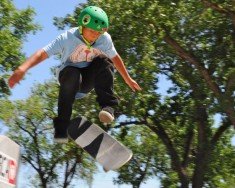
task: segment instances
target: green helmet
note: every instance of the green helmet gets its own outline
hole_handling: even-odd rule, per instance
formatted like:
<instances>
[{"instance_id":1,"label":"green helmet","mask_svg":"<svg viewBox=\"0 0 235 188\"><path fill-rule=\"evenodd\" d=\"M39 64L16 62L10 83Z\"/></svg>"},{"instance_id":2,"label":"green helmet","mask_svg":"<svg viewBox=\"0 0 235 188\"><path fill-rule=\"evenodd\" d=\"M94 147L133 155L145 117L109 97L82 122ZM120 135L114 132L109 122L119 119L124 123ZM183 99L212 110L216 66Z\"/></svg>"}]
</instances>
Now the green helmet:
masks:
<instances>
[{"instance_id":1,"label":"green helmet","mask_svg":"<svg viewBox=\"0 0 235 188\"><path fill-rule=\"evenodd\" d=\"M100 8L95 6L91 6L84 8L81 12L79 16L78 21L79 25L82 26L95 30L101 32L107 31L108 27L109 27L109 23L107 14Z\"/></svg>"}]
</instances>

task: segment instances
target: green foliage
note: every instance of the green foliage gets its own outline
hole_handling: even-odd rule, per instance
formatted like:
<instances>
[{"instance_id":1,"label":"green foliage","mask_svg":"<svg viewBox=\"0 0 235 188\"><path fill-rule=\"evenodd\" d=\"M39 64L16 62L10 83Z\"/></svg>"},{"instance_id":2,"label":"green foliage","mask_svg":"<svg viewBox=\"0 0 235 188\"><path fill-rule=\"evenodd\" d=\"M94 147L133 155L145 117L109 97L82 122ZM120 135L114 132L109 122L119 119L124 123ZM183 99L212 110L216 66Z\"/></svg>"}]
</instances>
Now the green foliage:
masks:
<instances>
[{"instance_id":1,"label":"green foliage","mask_svg":"<svg viewBox=\"0 0 235 188\"><path fill-rule=\"evenodd\" d=\"M35 14L32 8L28 8L23 10L18 10L16 8L11 0L2 0L0 3L0 42L1 40L0 49L0 97L7 95L9 95L9 90L6 85L5 80L6 74L9 74L11 70L13 70L22 63L25 58L25 56L22 50L22 45L25 40L27 35L32 32L36 32L39 28L38 24L33 23L34 14Z\"/></svg>"},{"instance_id":2,"label":"green foliage","mask_svg":"<svg viewBox=\"0 0 235 188\"><path fill-rule=\"evenodd\" d=\"M228 187L234 185L234 148L230 142L234 132L228 128L235 123L234 75L235 55L234 46L235 18L234 5L230 0L222 1L218 0L188 1L184 0L171 2L167 1L145 0L122 0L118 1L108 0L89 0L88 4L102 7L109 14L111 26L109 30L118 51L124 60L130 74L144 89L138 93L132 93L119 75L116 76L115 85L115 90L120 99L120 105L117 110L117 122L113 124L114 128L106 127L106 130L111 130L114 135L133 150L134 154L133 160L119 171L119 175L114 181L118 184L130 184L137 188L151 177L156 176L160 179L163 187L189 187L190 183L194 187ZM55 98L57 91L56 86L46 84L37 87L33 90L34 95L26 101L14 103L0 101L3 108L0 118L9 124L11 133L14 138L16 130L19 134L16 140L22 140L22 144L30 141L29 133L25 135L25 131L16 129L20 125L24 125L23 129L37 133L37 126L28 126L41 124L41 128L48 129L48 123L55 114ZM97 116L99 108L95 102L95 95L91 94L83 100L77 101L74 106L73 116L83 115L98 123ZM80 11L85 5L75 8L74 14L69 14L64 18L55 18L55 24L59 29L69 26L75 26ZM166 96L162 96L158 89L159 85L158 80L161 75L165 76L171 83ZM222 116L220 125L215 126L213 117L218 113ZM25 146L25 153L32 151L37 152L38 148L31 145ZM46 138L41 136L40 148L46 148ZM4 32L9 41L13 40L11 32ZM10 49L20 43L15 42L8 48L5 41L6 50ZM27 155L30 160L33 155ZM42 163L47 164L47 158ZM54 156L60 156L61 152Z\"/></svg>"},{"instance_id":3,"label":"green foliage","mask_svg":"<svg viewBox=\"0 0 235 188\"><path fill-rule=\"evenodd\" d=\"M233 168L229 168L229 166L233 167L235 164L235 158L234 160L235 150L234 145L231 144L231 138L234 134L234 130L228 130L227 134L223 135L220 140L214 152L213 152L211 161L214 163L210 163L208 170L208 171L212 172L206 175L206 178L209 186L207 187L222 187L220 188L233 187L235 184L234 179L235 169Z\"/></svg>"},{"instance_id":4,"label":"green foliage","mask_svg":"<svg viewBox=\"0 0 235 188\"><path fill-rule=\"evenodd\" d=\"M72 178L81 178L91 183L95 169L94 163L82 150L77 148L75 144L71 143L64 145L53 143L53 125L52 120L56 113L58 88L56 82L49 82L42 85L35 86L30 97L27 99L18 101L0 100L1 111L0 114L0 118L9 129L8 135L21 146L21 159L23 163L30 164L32 168L36 171L37 177L31 177L32 181L37 183L39 187L47 187L51 185L55 186L56 185L64 187L71 185Z\"/></svg>"},{"instance_id":5,"label":"green foliage","mask_svg":"<svg viewBox=\"0 0 235 188\"><path fill-rule=\"evenodd\" d=\"M117 138L121 138L122 143L128 146L133 152L133 157L129 163L123 167L118 171L119 173L118 177L114 179L114 184L130 184L134 187L139 187L141 183L145 183L150 176L157 175L161 179L166 170L165 165L169 159L165 154L165 149L159 142L155 134L148 129L144 124L139 126L134 126L122 127L119 131L115 129L114 134ZM124 130L128 130L125 135L122 134L126 131Z\"/></svg>"},{"instance_id":6,"label":"green foliage","mask_svg":"<svg viewBox=\"0 0 235 188\"><path fill-rule=\"evenodd\" d=\"M167 1L145 0L119 1L107 0L103 1L95 0L89 0L88 4L102 7L110 17L110 29L109 29L117 49L123 58L130 74L143 88L143 92L133 95L117 74L115 89L121 100L121 104L118 110L126 116L119 119L120 123L143 125L148 126L158 137L155 141L159 148L165 147L164 155L160 157L164 162L164 157L168 159L163 167L157 172L162 173L161 180L163 187L188 187L189 183L196 187L208 186L219 187L229 182L234 176L224 172L232 170L228 163L223 165L216 176L211 168L215 169L219 166L214 157L216 152L220 156L228 146L228 153L232 154L233 150L229 145L232 135L225 131L230 125L235 123L234 100L234 49L234 7L231 1L177 1L171 2ZM129 183L138 188L137 177L144 173L137 170L138 165L131 165L120 171L119 178L114 181L120 183ZM144 159L148 156L147 147L143 148L139 145L137 140L132 137L126 144L130 146L137 145L131 148L136 152L136 157L143 159L140 166L145 164ZM162 96L158 91L158 79L159 75L164 75L173 83L168 90L168 96ZM67 26L76 26L75 21L83 5L76 8L73 15L68 15L58 23L60 28ZM226 120L222 122L219 128L213 126L213 118L215 114L222 114ZM149 173L155 166L151 164L146 172L143 182L153 174ZM228 138L221 148L218 140L223 136ZM127 128L123 133L132 135L133 129ZM139 128L135 130L142 132ZM154 153L152 157L158 155ZM141 149L137 151L136 147Z\"/></svg>"}]
</instances>

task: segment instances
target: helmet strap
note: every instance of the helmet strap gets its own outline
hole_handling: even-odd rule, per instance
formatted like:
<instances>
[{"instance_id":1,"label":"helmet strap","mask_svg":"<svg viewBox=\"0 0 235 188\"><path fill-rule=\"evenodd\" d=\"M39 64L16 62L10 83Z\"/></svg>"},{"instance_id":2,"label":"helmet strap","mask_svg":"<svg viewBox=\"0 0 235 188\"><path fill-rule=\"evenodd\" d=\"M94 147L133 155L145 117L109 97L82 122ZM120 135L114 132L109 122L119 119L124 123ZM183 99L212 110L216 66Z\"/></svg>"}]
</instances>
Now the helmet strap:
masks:
<instances>
[{"instance_id":1,"label":"helmet strap","mask_svg":"<svg viewBox=\"0 0 235 188\"><path fill-rule=\"evenodd\" d=\"M82 26L79 26L78 30L79 28L79 32L84 42L88 48L88 49L92 48L92 45L96 42L94 42L91 44L88 40L87 41L83 35Z\"/></svg>"}]
</instances>

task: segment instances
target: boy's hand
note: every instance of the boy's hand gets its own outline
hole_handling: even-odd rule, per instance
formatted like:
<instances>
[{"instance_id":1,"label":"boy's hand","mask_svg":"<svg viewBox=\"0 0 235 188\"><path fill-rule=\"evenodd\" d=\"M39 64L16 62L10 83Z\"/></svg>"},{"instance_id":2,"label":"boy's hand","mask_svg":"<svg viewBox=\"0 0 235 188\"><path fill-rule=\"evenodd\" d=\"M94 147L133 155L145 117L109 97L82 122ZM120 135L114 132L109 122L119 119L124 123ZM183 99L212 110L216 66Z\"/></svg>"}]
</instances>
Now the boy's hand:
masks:
<instances>
[{"instance_id":1,"label":"boy's hand","mask_svg":"<svg viewBox=\"0 0 235 188\"><path fill-rule=\"evenodd\" d=\"M141 87L136 83L137 82L132 79L128 79L130 80L126 81L127 85L135 92L136 91L140 91L141 89Z\"/></svg>"},{"instance_id":2,"label":"boy's hand","mask_svg":"<svg viewBox=\"0 0 235 188\"><path fill-rule=\"evenodd\" d=\"M9 87L12 88L13 88L15 84L19 83L20 79L21 81L24 76L26 72L27 71L22 70L18 68L19 69L16 69L9 79L8 82Z\"/></svg>"}]
</instances>

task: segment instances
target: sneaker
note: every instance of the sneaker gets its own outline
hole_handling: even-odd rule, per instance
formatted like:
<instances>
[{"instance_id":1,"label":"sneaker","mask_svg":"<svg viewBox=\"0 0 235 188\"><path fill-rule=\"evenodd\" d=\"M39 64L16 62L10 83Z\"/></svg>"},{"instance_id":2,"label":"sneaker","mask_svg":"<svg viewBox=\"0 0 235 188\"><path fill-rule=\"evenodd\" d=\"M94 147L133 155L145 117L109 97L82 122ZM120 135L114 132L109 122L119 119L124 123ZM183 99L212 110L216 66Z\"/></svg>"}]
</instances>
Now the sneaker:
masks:
<instances>
[{"instance_id":1,"label":"sneaker","mask_svg":"<svg viewBox=\"0 0 235 188\"><path fill-rule=\"evenodd\" d=\"M67 130L70 123L70 121L68 120L63 120L58 118L54 118L53 120L55 132L54 133L54 142L59 143L68 143L68 139Z\"/></svg>"},{"instance_id":2,"label":"sneaker","mask_svg":"<svg viewBox=\"0 0 235 188\"><path fill-rule=\"evenodd\" d=\"M102 109L99 114L99 118L101 122L108 124L112 122L114 119L114 109L111 107L107 106L103 108Z\"/></svg>"}]
</instances>

